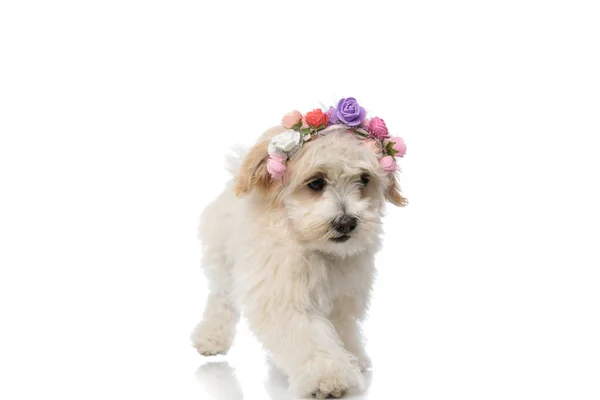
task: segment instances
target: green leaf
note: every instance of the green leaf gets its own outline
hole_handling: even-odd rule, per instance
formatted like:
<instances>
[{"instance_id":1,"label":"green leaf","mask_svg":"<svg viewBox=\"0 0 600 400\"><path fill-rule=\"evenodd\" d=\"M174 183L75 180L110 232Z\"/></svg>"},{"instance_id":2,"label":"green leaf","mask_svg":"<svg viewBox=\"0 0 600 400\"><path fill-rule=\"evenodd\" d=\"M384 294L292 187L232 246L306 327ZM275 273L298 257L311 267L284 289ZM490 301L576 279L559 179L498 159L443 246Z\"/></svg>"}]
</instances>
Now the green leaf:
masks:
<instances>
[{"instance_id":1,"label":"green leaf","mask_svg":"<svg viewBox=\"0 0 600 400\"><path fill-rule=\"evenodd\" d=\"M325 126L326 125L322 124L320 126L315 129L320 130L325 128Z\"/></svg>"},{"instance_id":2,"label":"green leaf","mask_svg":"<svg viewBox=\"0 0 600 400\"><path fill-rule=\"evenodd\" d=\"M394 146L395 142L389 142L386 147L387 153L392 156L393 156L398 152L394 149L393 148L393 144Z\"/></svg>"},{"instance_id":3,"label":"green leaf","mask_svg":"<svg viewBox=\"0 0 600 400\"><path fill-rule=\"evenodd\" d=\"M305 129L301 129L300 132L304 135L309 134L311 130L311 128L303 128Z\"/></svg>"},{"instance_id":4,"label":"green leaf","mask_svg":"<svg viewBox=\"0 0 600 400\"><path fill-rule=\"evenodd\" d=\"M297 131L301 128L302 124L302 120L301 119L298 123L291 127L291 129L292 129L296 131Z\"/></svg>"}]
</instances>

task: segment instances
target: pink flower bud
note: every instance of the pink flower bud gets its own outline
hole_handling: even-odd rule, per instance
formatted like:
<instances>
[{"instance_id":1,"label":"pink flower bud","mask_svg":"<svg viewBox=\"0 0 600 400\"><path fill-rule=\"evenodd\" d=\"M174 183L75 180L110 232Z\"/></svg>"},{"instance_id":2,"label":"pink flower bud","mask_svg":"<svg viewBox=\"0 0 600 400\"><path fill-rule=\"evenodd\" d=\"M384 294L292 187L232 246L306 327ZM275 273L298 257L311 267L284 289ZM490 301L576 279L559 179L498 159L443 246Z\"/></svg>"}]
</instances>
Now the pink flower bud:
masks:
<instances>
[{"instance_id":1,"label":"pink flower bud","mask_svg":"<svg viewBox=\"0 0 600 400\"><path fill-rule=\"evenodd\" d=\"M289 129L293 126L297 124L302 119L302 115L299 111L295 110L292 111L284 115L282 119L282 123L285 127Z\"/></svg>"},{"instance_id":2,"label":"pink flower bud","mask_svg":"<svg viewBox=\"0 0 600 400\"><path fill-rule=\"evenodd\" d=\"M395 172L397 169L397 165L395 160L394 157L390 156L385 156L380 160L380 164L384 170L385 171L389 173L390 172Z\"/></svg>"},{"instance_id":3,"label":"pink flower bud","mask_svg":"<svg viewBox=\"0 0 600 400\"><path fill-rule=\"evenodd\" d=\"M392 147L397 153L393 155L396 157L402 157L405 155L407 147L404 141L401 137L394 137L389 140L394 143Z\"/></svg>"},{"instance_id":4,"label":"pink flower bud","mask_svg":"<svg viewBox=\"0 0 600 400\"><path fill-rule=\"evenodd\" d=\"M283 163L281 158L271 157L267 160L267 170L274 180L280 180L283 176L286 170L286 165Z\"/></svg>"}]
</instances>

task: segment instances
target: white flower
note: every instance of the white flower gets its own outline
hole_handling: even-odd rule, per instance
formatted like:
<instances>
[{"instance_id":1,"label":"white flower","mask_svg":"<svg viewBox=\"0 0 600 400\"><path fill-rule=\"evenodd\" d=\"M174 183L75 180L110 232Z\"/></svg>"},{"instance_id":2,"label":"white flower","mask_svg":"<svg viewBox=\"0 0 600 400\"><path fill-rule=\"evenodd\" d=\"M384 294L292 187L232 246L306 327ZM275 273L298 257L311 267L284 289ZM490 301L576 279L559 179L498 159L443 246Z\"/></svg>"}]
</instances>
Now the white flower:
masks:
<instances>
[{"instance_id":1,"label":"white flower","mask_svg":"<svg viewBox=\"0 0 600 400\"><path fill-rule=\"evenodd\" d=\"M272 138L269 147L269 153L271 154L273 149L274 152L281 153L281 152L286 153L291 151L298 146L301 142L301 136L299 132L290 129L279 134Z\"/></svg>"},{"instance_id":2,"label":"white flower","mask_svg":"<svg viewBox=\"0 0 600 400\"><path fill-rule=\"evenodd\" d=\"M283 154L283 153L276 149L273 143L269 143L268 148L268 154L271 155L275 155L282 156Z\"/></svg>"}]
</instances>

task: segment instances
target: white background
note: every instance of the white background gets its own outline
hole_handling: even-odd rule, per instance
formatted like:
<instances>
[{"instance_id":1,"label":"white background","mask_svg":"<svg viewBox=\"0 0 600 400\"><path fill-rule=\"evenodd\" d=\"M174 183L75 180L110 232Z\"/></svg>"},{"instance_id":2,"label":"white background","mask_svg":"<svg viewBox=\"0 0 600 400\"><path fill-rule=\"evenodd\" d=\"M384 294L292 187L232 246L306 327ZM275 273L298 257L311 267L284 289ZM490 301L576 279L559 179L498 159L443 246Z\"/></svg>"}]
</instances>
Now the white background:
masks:
<instances>
[{"instance_id":1,"label":"white background","mask_svg":"<svg viewBox=\"0 0 600 400\"><path fill-rule=\"evenodd\" d=\"M201 210L222 188L227 177L222 163L230 145L250 142L292 108L307 111L343 96L353 96L373 114L383 116L393 133L404 137L409 151L401 163L403 191L411 203L406 209L390 209L386 222L385 246L378 259L379 275L366 332L374 365L365 399L598 399L600 395L600 259L599 255L600 15L594 1L319 2L207 1L4 1L0 5L0 395L4 399L286 399L284 380L269 374L259 345L242 325L232 353L211 365L192 350L187 335L200 318L206 293L196 232Z\"/></svg>"}]
</instances>

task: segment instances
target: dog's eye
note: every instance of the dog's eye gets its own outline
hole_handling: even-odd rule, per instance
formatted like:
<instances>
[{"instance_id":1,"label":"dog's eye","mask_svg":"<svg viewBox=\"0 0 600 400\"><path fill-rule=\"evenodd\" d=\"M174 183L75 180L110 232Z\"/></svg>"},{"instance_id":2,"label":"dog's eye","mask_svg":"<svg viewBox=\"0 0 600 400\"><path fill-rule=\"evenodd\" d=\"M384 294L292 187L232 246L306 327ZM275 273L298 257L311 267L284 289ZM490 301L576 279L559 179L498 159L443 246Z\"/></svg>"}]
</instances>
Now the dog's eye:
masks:
<instances>
[{"instance_id":1,"label":"dog's eye","mask_svg":"<svg viewBox=\"0 0 600 400\"><path fill-rule=\"evenodd\" d=\"M312 181L308 184L309 188L315 191L322 191L325 185L325 181L323 178L319 178Z\"/></svg>"},{"instance_id":2,"label":"dog's eye","mask_svg":"<svg viewBox=\"0 0 600 400\"><path fill-rule=\"evenodd\" d=\"M361 182L365 188L368 184L370 179L369 175L365 174L364 173L361 177Z\"/></svg>"}]
</instances>

